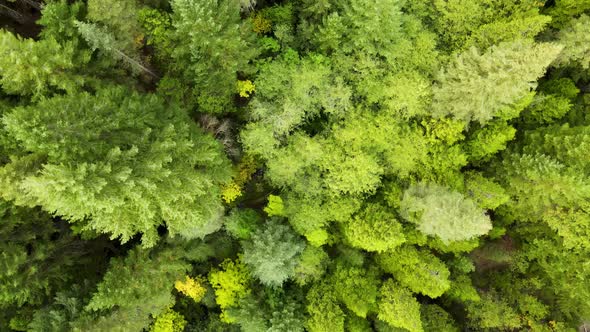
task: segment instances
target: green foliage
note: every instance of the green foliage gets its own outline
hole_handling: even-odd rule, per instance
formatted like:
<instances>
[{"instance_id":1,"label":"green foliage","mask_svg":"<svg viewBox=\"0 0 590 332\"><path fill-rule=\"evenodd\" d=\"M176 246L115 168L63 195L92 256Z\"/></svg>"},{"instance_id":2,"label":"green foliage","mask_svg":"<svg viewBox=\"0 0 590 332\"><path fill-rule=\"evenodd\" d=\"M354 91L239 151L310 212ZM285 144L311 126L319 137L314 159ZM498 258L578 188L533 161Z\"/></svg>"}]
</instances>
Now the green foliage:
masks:
<instances>
[{"instance_id":1,"label":"green foliage","mask_svg":"<svg viewBox=\"0 0 590 332\"><path fill-rule=\"evenodd\" d=\"M555 0L551 6L546 6L545 12L552 16L552 26L561 28L566 24L574 17L578 16L586 11L590 10L590 1L586 0Z\"/></svg>"},{"instance_id":2,"label":"green foliage","mask_svg":"<svg viewBox=\"0 0 590 332\"><path fill-rule=\"evenodd\" d=\"M430 331L434 330L442 332L458 332L459 330L451 315L439 306L435 304L428 304L426 305L422 305L420 310L424 331Z\"/></svg>"},{"instance_id":3,"label":"green foliage","mask_svg":"<svg viewBox=\"0 0 590 332\"><path fill-rule=\"evenodd\" d=\"M124 309L142 309L141 311L154 315L158 315L164 311L173 303L172 292L174 282L185 274L189 267L186 263L178 259L176 253L170 250L156 251L151 256L149 251L136 248L125 257L112 259L108 270L103 279L98 286L86 308L90 310L106 310L115 308Z\"/></svg>"},{"instance_id":4,"label":"green foliage","mask_svg":"<svg viewBox=\"0 0 590 332\"><path fill-rule=\"evenodd\" d=\"M240 259L236 260L235 262L227 259L220 266L223 270L212 270L209 274L209 281L215 290L216 300L217 304L223 309L236 305L240 299L246 296L250 292L249 287L250 278L248 269Z\"/></svg>"},{"instance_id":5,"label":"green foliage","mask_svg":"<svg viewBox=\"0 0 590 332\"><path fill-rule=\"evenodd\" d=\"M301 285L307 284L313 281L319 281L326 269L327 262L329 258L326 252L321 248L310 246L306 246L300 256L298 264L295 268L294 280Z\"/></svg>"},{"instance_id":6,"label":"green foliage","mask_svg":"<svg viewBox=\"0 0 590 332\"><path fill-rule=\"evenodd\" d=\"M150 69L143 65L138 56L125 50L125 45L123 45L116 39L116 35L99 25L91 23L76 21L75 24L80 34L93 50L99 50L107 54L115 59L124 63L136 73L146 73L155 77L156 75Z\"/></svg>"},{"instance_id":7,"label":"green foliage","mask_svg":"<svg viewBox=\"0 0 590 332\"><path fill-rule=\"evenodd\" d=\"M453 60L438 76L438 83L433 90L433 113L437 118L450 115L458 119L466 121L477 121L483 124L495 117L500 117L506 119L512 118L518 115L518 110L514 110L514 105L527 96L530 90L535 87L535 81L544 74L546 68L558 55L563 47L550 44L536 44L525 41L518 41L510 43L502 43L491 48L483 54L475 48L471 48L465 52L457 56Z\"/></svg>"},{"instance_id":8,"label":"green foliage","mask_svg":"<svg viewBox=\"0 0 590 332\"><path fill-rule=\"evenodd\" d=\"M478 173L473 172L467 174L465 185L465 196L476 202L478 206L485 209L492 210L509 201L510 197L506 193L503 187L489 179Z\"/></svg>"},{"instance_id":9,"label":"green foliage","mask_svg":"<svg viewBox=\"0 0 590 332\"><path fill-rule=\"evenodd\" d=\"M173 47L171 55L173 62L169 63L169 68L172 73L176 73L188 84L192 87L200 110L205 112L220 113L231 111L231 103L237 81L237 71L245 71L249 61L257 54L251 43L252 33L248 26L240 24L240 5L238 0L209 0L205 1L185 0L175 0L170 3L173 9L172 22L173 29L170 35Z\"/></svg>"},{"instance_id":10,"label":"green foliage","mask_svg":"<svg viewBox=\"0 0 590 332\"><path fill-rule=\"evenodd\" d=\"M486 234L492 227L489 217L470 199L457 192L451 191L442 186L431 184L420 184L411 186L406 191L401 202L401 214L407 220L417 224L417 228L426 235L439 237L445 243L470 239Z\"/></svg>"},{"instance_id":11,"label":"green foliage","mask_svg":"<svg viewBox=\"0 0 590 332\"><path fill-rule=\"evenodd\" d=\"M162 57L170 52L170 40L168 36L172 27L171 19L169 14L149 7L145 7L138 11L138 15L137 19L146 33L146 45L152 45L156 48L157 52L163 53L165 54L157 54Z\"/></svg>"},{"instance_id":12,"label":"green foliage","mask_svg":"<svg viewBox=\"0 0 590 332\"><path fill-rule=\"evenodd\" d=\"M334 292L338 299L342 302L355 314L360 317L366 317L369 311L374 311L379 284L376 271L350 266L342 263L338 263L332 276L332 280L334 287Z\"/></svg>"},{"instance_id":13,"label":"green foliage","mask_svg":"<svg viewBox=\"0 0 590 332\"><path fill-rule=\"evenodd\" d=\"M344 332L344 318L345 316L337 301L336 296L328 284L322 283L316 283L311 287L306 296L307 302L307 312L309 316L305 327L311 332L323 332L325 331Z\"/></svg>"},{"instance_id":14,"label":"green foliage","mask_svg":"<svg viewBox=\"0 0 590 332\"><path fill-rule=\"evenodd\" d=\"M4 192L5 197L38 205L73 222L81 222L84 229L107 233L126 242L137 233L143 233L143 246L153 246L157 239L156 229L164 219L170 233L188 238L200 237L219 228L217 223L221 209L218 183L228 180L229 169L217 143L190 123L188 118L177 107L167 107L160 98L152 95L141 96L135 93L130 94L122 88L109 88L92 95L86 93L43 99L39 104L15 109L3 119L8 133L19 141L23 149L44 161L28 169L18 165L23 159L15 159L1 171L3 180L19 190L13 193ZM205 169L196 169L198 165L207 165ZM55 112L45 112L50 108Z\"/></svg>"},{"instance_id":15,"label":"green foliage","mask_svg":"<svg viewBox=\"0 0 590 332\"><path fill-rule=\"evenodd\" d=\"M496 120L487 124L487 125L472 132L467 142L466 150L471 160L475 161L480 160L488 160L495 154L505 149L508 142L514 139L517 130L505 121L500 120Z\"/></svg>"},{"instance_id":16,"label":"green foliage","mask_svg":"<svg viewBox=\"0 0 590 332\"><path fill-rule=\"evenodd\" d=\"M87 262L86 249L68 231L63 229L58 223L51 220L50 216L36 208L32 209L16 207L8 202L0 200L0 236L4 239L0 247L0 307L6 307L13 304L20 306L27 304L37 305L52 297L54 293L72 281L74 272L78 265Z\"/></svg>"},{"instance_id":17,"label":"green foliage","mask_svg":"<svg viewBox=\"0 0 590 332\"><path fill-rule=\"evenodd\" d=\"M496 298L493 294L485 294L480 301L473 303L467 307L469 318L473 327L493 329L517 329L522 327L522 324L518 315L506 302L501 299Z\"/></svg>"},{"instance_id":18,"label":"green foliage","mask_svg":"<svg viewBox=\"0 0 590 332\"><path fill-rule=\"evenodd\" d=\"M394 280L388 279L383 284L380 290L380 294L378 318L383 321L394 327L406 329L406 330L419 332L424 331L422 325L420 318L420 305L414 297L411 292L397 284Z\"/></svg>"},{"instance_id":19,"label":"green foliage","mask_svg":"<svg viewBox=\"0 0 590 332\"><path fill-rule=\"evenodd\" d=\"M295 0L291 1L207 0L11 0L0 3L0 14L6 16L0 38L0 331L105 331L292 332L511 331L569 332L584 328L590 316L589 257L590 251L590 141L589 0Z\"/></svg>"},{"instance_id":20,"label":"green foliage","mask_svg":"<svg viewBox=\"0 0 590 332\"><path fill-rule=\"evenodd\" d=\"M405 242L401 224L396 219L394 215L381 205L372 204L367 206L351 220L343 225L343 233L352 246L360 248L369 251L383 252L401 245Z\"/></svg>"},{"instance_id":21,"label":"green foliage","mask_svg":"<svg viewBox=\"0 0 590 332\"><path fill-rule=\"evenodd\" d=\"M524 0L520 1L502 0L495 1L479 0L470 1L464 0L429 0L415 2L418 9L422 2L426 8L420 8L433 24L434 28L442 42L443 47L449 50L465 49L473 45L481 48L485 48L504 41L510 41L521 38L531 38L538 34L551 19L547 17L539 15L539 10L542 2L534 0Z\"/></svg>"},{"instance_id":22,"label":"green foliage","mask_svg":"<svg viewBox=\"0 0 590 332\"><path fill-rule=\"evenodd\" d=\"M390 273L404 286L415 292L434 298L441 296L450 287L449 276L450 274L448 269L443 262L427 250L423 249L418 250L415 247L406 245L391 251L383 253L378 255L376 260L380 267L386 272Z\"/></svg>"},{"instance_id":23,"label":"green foliage","mask_svg":"<svg viewBox=\"0 0 590 332\"><path fill-rule=\"evenodd\" d=\"M41 40L36 42L31 39L23 39L5 30L0 30L0 84L6 93L38 97L51 92L64 91L75 91L83 82L82 78L72 73L75 68L74 57L74 44L61 45L53 38Z\"/></svg>"},{"instance_id":24,"label":"green foliage","mask_svg":"<svg viewBox=\"0 0 590 332\"><path fill-rule=\"evenodd\" d=\"M244 251L243 258L243 262L247 264L255 277L259 279L262 283L268 286L281 286L283 282L293 276L301 253L305 247L305 242L297 235L292 230L288 225L281 224L279 219L271 219L261 226L254 232L249 240L243 242L242 246Z\"/></svg>"},{"instance_id":25,"label":"green foliage","mask_svg":"<svg viewBox=\"0 0 590 332\"><path fill-rule=\"evenodd\" d=\"M128 54L135 54L141 44L137 41L140 37L140 25L138 19L138 8L136 0L88 0L87 7L88 12L87 17L90 21L103 24L114 37L117 48Z\"/></svg>"},{"instance_id":26,"label":"green foliage","mask_svg":"<svg viewBox=\"0 0 590 332\"><path fill-rule=\"evenodd\" d=\"M269 217L276 216L284 216L284 207L283 202L280 196L270 195L269 195L268 199L268 203L266 207L264 208L264 212L266 212Z\"/></svg>"},{"instance_id":27,"label":"green foliage","mask_svg":"<svg viewBox=\"0 0 590 332\"><path fill-rule=\"evenodd\" d=\"M226 218L224 225L227 232L237 239L243 239L247 240L251 238L253 234L259 226L262 219L255 210L249 209L232 209L230 213Z\"/></svg>"},{"instance_id":28,"label":"green foliage","mask_svg":"<svg viewBox=\"0 0 590 332\"><path fill-rule=\"evenodd\" d=\"M582 15L578 18L571 20L565 28L559 32L557 37L558 42L564 46L563 50L559 55L555 62L556 66L566 66L564 65L580 66L585 69L590 69L590 50L588 37L590 34L590 16L586 15Z\"/></svg>"},{"instance_id":29,"label":"green foliage","mask_svg":"<svg viewBox=\"0 0 590 332\"><path fill-rule=\"evenodd\" d=\"M167 311L157 316L153 326L151 326L150 331L153 332L180 332L184 331L185 326L187 322L182 315L170 309L167 310Z\"/></svg>"}]
</instances>

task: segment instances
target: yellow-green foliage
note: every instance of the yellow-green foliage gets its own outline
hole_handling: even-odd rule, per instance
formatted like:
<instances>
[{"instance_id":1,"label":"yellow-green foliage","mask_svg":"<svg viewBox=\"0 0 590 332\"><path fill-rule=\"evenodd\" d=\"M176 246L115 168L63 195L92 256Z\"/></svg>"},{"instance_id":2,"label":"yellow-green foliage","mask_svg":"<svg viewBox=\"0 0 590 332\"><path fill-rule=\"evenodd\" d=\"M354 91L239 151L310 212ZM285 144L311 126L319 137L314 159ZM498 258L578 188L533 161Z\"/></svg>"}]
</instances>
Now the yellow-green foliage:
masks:
<instances>
[{"instance_id":1,"label":"yellow-green foliage","mask_svg":"<svg viewBox=\"0 0 590 332\"><path fill-rule=\"evenodd\" d=\"M282 198L280 196L270 195L269 194L268 203L264 210L268 215L269 216L280 216L284 215L284 207Z\"/></svg>"},{"instance_id":2,"label":"yellow-green foliage","mask_svg":"<svg viewBox=\"0 0 590 332\"><path fill-rule=\"evenodd\" d=\"M153 326L151 327L150 332L183 332L187 323L183 316L179 313L172 310L173 309L168 309L168 310L157 316Z\"/></svg>"},{"instance_id":3,"label":"yellow-green foliage","mask_svg":"<svg viewBox=\"0 0 590 332\"><path fill-rule=\"evenodd\" d=\"M272 22L268 19L264 17L261 13L256 13L252 19L253 27L253 31L257 33L258 34L264 34L270 32L272 28Z\"/></svg>"},{"instance_id":4,"label":"yellow-green foliage","mask_svg":"<svg viewBox=\"0 0 590 332\"><path fill-rule=\"evenodd\" d=\"M242 189L245 184L250 180L252 176L256 171L257 167L257 163L254 157L250 155L245 155L242 159L238 165L238 170L237 174L232 181L225 185L222 191L222 197L225 202L229 204L235 200L242 195Z\"/></svg>"},{"instance_id":5,"label":"yellow-green foliage","mask_svg":"<svg viewBox=\"0 0 590 332\"><path fill-rule=\"evenodd\" d=\"M249 80L238 80L237 83L237 89L241 97L248 98L255 90L255 85Z\"/></svg>"},{"instance_id":6,"label":"yellow-green foliage","mask_svg":"<svg viewBox=\"0 0 590 332\"><path fill-rule=\"evenodd\" d=\"M143 8L138 13L138 19L142 27L147 33L147 45L154 45L158 47L163 47L170 43L168 36L168 32L171 28L171 22L169 14L150 8Z\"/></svg>"},{"instance_id":7,"label":"yellow-green foliage","mask_svg":"<svg viewBox=\"0 0 590 332\"><path fill-rule=\"evenodd\" d=\"M178 291L191 298L196 302L199 302L204 296L207 290L204 286L205 280L200 276L193 279L189 276L186 276L185 281L179 280L175 282L175 287Z\"/></svg>"},{"instance_id":8,"label":"yellow-green foliage","mask_svg":"<svg viewBox=\"0 0 590 332\"><path fill-rule=\"evenodd\" d=\"M249 282L250 279L248 270L239 257L237 260L233 261L229 259L224 260L221 264L221 270L213 269L209 275L209 280L215 291L216 301L222 310L237 305L239 299L250 293ZM221 318L227 322L232 320L223 312Z\"/></svg>"}]
</instances>

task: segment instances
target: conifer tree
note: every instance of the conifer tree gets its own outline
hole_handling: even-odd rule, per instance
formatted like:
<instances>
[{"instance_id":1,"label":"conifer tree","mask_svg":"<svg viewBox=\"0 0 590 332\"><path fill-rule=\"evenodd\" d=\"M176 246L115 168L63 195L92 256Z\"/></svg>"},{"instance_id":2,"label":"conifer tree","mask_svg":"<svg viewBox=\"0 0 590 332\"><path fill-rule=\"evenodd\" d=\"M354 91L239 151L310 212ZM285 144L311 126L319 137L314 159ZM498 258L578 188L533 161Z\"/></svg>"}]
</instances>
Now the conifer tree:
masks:
<instances>
[{"instance_id":1,"label":"conifer tree","mask_svg":"<svg viewBox=\"0 0 590 332\"><path fill-rule=\"evenodd\" d=\"M423 331L422 323L420 319L420 305L410 291L395 283L393 279L388 279L383 284L380 290L380 297L378 318L392 326L414 332L419 332Z\"/></svg>"},{"instance_id":2,"label":"conifer tree","mask_svg":"<svg viewBox=\"0 0 590 332\"><path fill-rule=\"evenodd\" d=\"M264 284L268 286L281 286L284 281L293 276L301 253L305 249L305 244L301 238L293 232L291 228L287 225L282 224L276 219L272 219L264 224L251 236L250 240L242 242L244 251L243 260L250 268L252 274Z\"/></svg>"},{"instance_id":3,"label":"conifer tree","mask_svg":"<svg viewBox=\"0 0 590 332\"><path fill-rule=\"evenodd\" d=\"M113 259L102 281L98 284L97 289L85 309L93 311L115 309L120 310L133 309L156 316L162 312L173 303L172 292L174 281L179 279L188 271L189 265L179 257L177 252L169 249L155 249L151 254L149 250L143 250L135 247L126 257Z\"/></svg>"},{"instance_id":4,"label":"conifer tree","mask_svg":"<svg viewBox=\"0 0 590 332\"><path fill-rule=\"evenodd\" d=\"M172 21L173 31L170 37L174 44L172 55L173 62L169 64L171 72L177 75L193 89L192 93L195 98L201 111L215 113L228 112L232 110L232 98L235 93L238 71L248 71L248 62L255 56L256 52L251 40L253 33L247 25L243 25L240 21L240 0L208 0L204 1L188 0L172 0L171 4L173 11Z\"/></svg>"},{"instance_id":5,"label":"conifer tree","mask_svg":"<svg viewBox=\"0 0 590 332\"><path fill-rule=\"evenodd\" d=\"M590 69L590 46L588 46L590 39L590 16L583 14L578 18L572 19L563 30L559 31L557 37L557 41L564 46L563 50L557 58L555 63L559 66L578 65L587 70Z\"/></svg>"},{"instance_id":6,"label":"conifer tree","mask_svg":"<svg viewBox=\"0 0 590 332\"><path fill-rule=\"evenodd\" d=\"M425 249L419 250L412 246L406 245L387 252L377 255L377 262L384 271L390 273L404 286L416 293L421 293L432 298L440 297L450 286L449 278L450 274L448 269L442 261Z\"/></svg>"},{"instance_id":7,"label":"conifer tree","mask_svg":"<svg viewBox=\"0 0 590 332\"><path fill-rule=\"evenodd\" d=\"M513 42L500 44L492 47L484 53L475 48L471 48L465 52L455 57L452 61L438 76L438 82L433 89L433 116L440 117L450 115L457 119L467 121L477 121L483 124L495 117L507 119L516 117L520 110L515 106L529 94L530 90L536 86L535 81L544 74L546 68L558 55L562 47L551 44L535 44L529 41L520 40Z\"/></svg>"},{"instance_id":8,"label":"conifer tree","mask_svg":"<svg viewBox=\"0 0 590 332\"><path fill-rule=\"evenodd\" d=\"M486 234L492 227L489 217L470 199L457 192L451 191L442 186L422 183L417 185L413 185L405 191L401 204L401 214L407 220L417 224L418 230L427 235L439 237L445 244L454 241L468 240Z\"/></svg>"},{"instance_id":9,"label":"conifer tree","mask_svg":"<svg viewBox=\"0 0 590 332\"><path fill-rule=\"evenodd\" d=\"M14 199L25 204L42 206L45 210L62 216L72 222L80 222L83 229L109 234L126 242L138 233L143 233L143 246L150 247L157 242L156 228L164 222L172 235L180 235L188 239L202 236L219 228L221 207L219 185L228 179L229 168L218 144L200 130L174 105L167 107L161 99L153 95L141 96L121 88L107 88L94 95L83 93L40 100L39 104L15 109L3 118L8 134L20 142L23 150L31 155L14 158L2 171L1 181L14 190L1 193L8 199ZM30 158L36 161L32 166L23 167Z\"/></svg>"},{"instance_id":10,"label":"conifer tree","mask_svg":"<svg viewBox=\"0 0 590 332\"><path fill-rule=\"evenodd\" d=\"M0 84L6 93L31 96L38 98L49 92L64 91L74 91L82 82L80 77L72 73L75 66L74 60L75 44L70 43L62 45L52 38L36 41L19 37L5 30L0 30Z\"/></svg>"}]
</instances>

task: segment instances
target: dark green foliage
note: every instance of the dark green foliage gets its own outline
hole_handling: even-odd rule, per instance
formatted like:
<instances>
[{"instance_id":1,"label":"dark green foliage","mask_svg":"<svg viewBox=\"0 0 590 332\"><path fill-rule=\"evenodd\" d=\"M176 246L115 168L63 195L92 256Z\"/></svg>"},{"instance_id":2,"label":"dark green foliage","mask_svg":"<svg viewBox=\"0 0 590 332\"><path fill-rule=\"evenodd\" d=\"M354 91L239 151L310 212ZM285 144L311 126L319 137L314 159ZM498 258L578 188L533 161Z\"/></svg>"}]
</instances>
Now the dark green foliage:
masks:
<instances>
[{"instance_id":1,"label":"dark green foliage","mask_svg":"<svg viewBox=\"0 0 590 332\"><path fill-rule=\"evenodd\" d=\"M0 246L0 307L5 307L12 304L20 306L27 304L32 305L37 305L52 297L56 292L67 285L73 278L73 274L80 264L88 263L86 255L87 251L81 242L73 237L62 222L53 222L49 215L37 209L22 208L13 206L8 202L0 200L0 234L4 240Z\"/></svg>"}]
</instances>

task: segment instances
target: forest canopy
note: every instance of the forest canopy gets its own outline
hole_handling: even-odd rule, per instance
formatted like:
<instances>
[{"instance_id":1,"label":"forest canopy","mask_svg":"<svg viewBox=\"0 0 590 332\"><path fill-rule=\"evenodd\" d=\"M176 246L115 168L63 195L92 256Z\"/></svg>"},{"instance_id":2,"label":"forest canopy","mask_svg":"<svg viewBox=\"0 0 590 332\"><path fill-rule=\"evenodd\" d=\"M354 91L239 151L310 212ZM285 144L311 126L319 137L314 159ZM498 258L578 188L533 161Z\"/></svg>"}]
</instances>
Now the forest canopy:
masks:
<instances>
[{"instance_id":1,"label":"forest canopy","mask_svg":"<svg viewBox=\"0 0 590 332\"><path fill-rule=\"evenodd\" d=\"M0 0L0 331L301 332L414 332L503 331L576 332L590 329L590 0Z\"/></svg>"}]
</instances>

